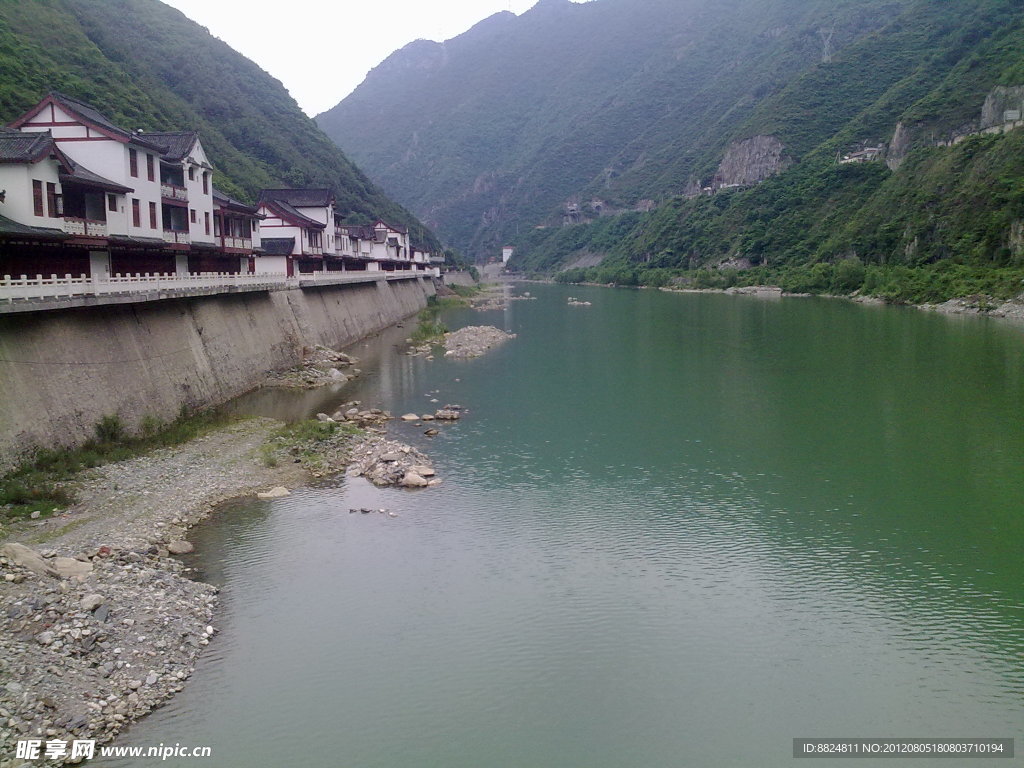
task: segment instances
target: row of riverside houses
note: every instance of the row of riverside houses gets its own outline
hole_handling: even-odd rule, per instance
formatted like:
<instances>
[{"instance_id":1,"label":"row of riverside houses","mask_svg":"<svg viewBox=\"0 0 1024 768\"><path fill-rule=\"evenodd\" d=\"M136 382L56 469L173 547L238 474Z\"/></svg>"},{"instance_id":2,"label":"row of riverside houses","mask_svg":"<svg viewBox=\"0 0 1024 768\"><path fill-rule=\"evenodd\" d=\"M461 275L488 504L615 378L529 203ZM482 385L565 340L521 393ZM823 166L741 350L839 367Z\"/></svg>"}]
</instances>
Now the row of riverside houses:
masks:
<instances>
[{"instance_id":1,"label":"row of riverside houses","mask_svg":"<svg viewBox=\"0 0 1024 768\"><path fill-rule=\"evenodd\" d=\"M411 247L407 231L378 220L373 227L344 226L330 189L264 189L256 206L247 205L219 192L213 184L214 171L196 132L132 132L116 126L100 112L84 102L53 92L7 127L0 127L0 275L68 275L102 281L118 275L275 274L291 277L314 272L428 270L437 258Z\"/></svg>"}]
</instances>

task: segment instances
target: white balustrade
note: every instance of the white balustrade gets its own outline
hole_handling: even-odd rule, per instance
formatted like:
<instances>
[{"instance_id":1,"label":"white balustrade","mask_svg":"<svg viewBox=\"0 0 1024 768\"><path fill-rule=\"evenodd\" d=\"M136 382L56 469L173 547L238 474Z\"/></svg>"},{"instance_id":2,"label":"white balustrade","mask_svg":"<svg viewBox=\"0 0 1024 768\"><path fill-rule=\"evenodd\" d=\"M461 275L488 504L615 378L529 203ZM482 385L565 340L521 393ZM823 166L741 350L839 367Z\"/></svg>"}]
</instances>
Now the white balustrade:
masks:
<instances>
[{"instance_id":1,"label":"white balustrade","mask_svg":"<svg viewBox=\"0 0 1024 768\"><path fill-rule=\"evenodd\" d=\"M162 183L161 186L161 195L166 198L188 201L187 192L185 188L170 184Z\"/></svg>"},{"instance_id":2,"label":"white balustrade","mask_svg":"<svg viewBox=\"0 0 1024 768\"><path fill-rule=\"evenodd\" d=\"M18 276L4 275L0 281L0 304L20 300L125 294L194 289L222 289L225 293L237 286L288 286L295 287L308 282L330 284L368 282L383 279L404 279L423 276L418 271L403 271L395 273L386 273L376 270L358 270L354 271L321 271L298 274L292 278L282 273L198 273L181 275L170 273L152 273L118 274L104 278L95 278L85 275Z\"/></svg>"}]
</instances>

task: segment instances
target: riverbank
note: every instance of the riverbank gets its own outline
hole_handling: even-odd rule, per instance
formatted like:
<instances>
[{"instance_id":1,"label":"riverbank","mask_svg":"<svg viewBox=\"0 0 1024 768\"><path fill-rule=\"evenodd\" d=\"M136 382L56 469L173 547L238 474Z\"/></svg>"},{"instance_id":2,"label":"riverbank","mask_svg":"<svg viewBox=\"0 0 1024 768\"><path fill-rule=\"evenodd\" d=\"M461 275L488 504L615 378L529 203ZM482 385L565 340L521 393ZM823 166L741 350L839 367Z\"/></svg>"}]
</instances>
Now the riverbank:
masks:
<instances>
[{"instance_id":1,"label":"riverbank","mask_svg":"<svg viewBox=\"0 0 1024 768\"><path fill-rule=\"evenodd\" d=\"M5 680L0 690L0 767L15 766L15 741L26 738L109 741L129 723L145 715L183 687L199 655L215 633L216 588L189 579L186 567L171 554L190 551L185 533L222 501L280 485L293 487L305 480L306 471L296 463L268 467L259 453L280 423L260 418L231 425L185 444L84 472L73 484L77 502L62 515L12 531L19 544L0 547L0 622L0 672Z\"/></svg>"},{"instance_id":2,"label":"riverbank","mask_svg":"<svg viewBox=\"0 0 1024 768\"><path fill-rule=\"evenodd\" d=\"M58 740L93 739L103 744L182 689L202 651L216 634L217 588L191 579L187 566L175 556L192 552L186 533L224 501L280 488L288 490L321 476L343 472L351 465L373 463L379 454L408 448L385 438L383 424L390 414L355 409L351 417L336 421L328 417L287 427L273 419L253 419L229 424L189 442L83 472L68 484L76 502L54 518L27 521L7 531L8 541L0 545L0 753L0 768L14 768L17 741L25 739ZM429 468L427 457L409 450L409 460Z\"/></svg>"},{"instance_id":3,"label":"riverbank","mask_svg":"<svg viewBox=\"0 0 1024 768\"><path fill-rule=\"evenodd\" d=\"M725 288L708 287L632 286L621 286L613 284L589 282L562 283L553 279L549 280L514 278L514 282L580 285L594 287L629 287L643 289L654 289L669 293L699 293L754 296L762 298L816 297L847 300L866 305L881 306L906 306L947 315L972 315L1010 320L1014 322L1024 322L1024 292L1010 299L1001 299L981 294L951 299L936 303L917 303L906 301L892 301L877 295L820 293L789 291L780 286L768 284L762 285L736 286Z\"/></svg>"}]
</instances>

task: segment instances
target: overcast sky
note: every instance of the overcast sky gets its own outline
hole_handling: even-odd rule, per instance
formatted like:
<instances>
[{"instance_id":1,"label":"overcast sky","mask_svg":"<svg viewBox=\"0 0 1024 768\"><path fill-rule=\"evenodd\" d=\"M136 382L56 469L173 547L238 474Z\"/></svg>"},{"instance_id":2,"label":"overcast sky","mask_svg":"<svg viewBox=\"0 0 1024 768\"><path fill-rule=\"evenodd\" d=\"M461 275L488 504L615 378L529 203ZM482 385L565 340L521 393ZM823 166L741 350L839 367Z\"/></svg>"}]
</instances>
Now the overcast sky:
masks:
<instances>
[{"instance_id":1,"label":"overcast sky","mask_svg":"<svg viewBox=\"0 0 1024 768\"><path fill-rule=\"evenodd\" d=\"M394 51L419 38L441 41L457 36L477 22L503 10L519 14L533 6L538 0L340 0L247 0L165 0L281 81L306 113L313 116L334 106L353 90L370 70Z\"/></svg>"}]
</instances>

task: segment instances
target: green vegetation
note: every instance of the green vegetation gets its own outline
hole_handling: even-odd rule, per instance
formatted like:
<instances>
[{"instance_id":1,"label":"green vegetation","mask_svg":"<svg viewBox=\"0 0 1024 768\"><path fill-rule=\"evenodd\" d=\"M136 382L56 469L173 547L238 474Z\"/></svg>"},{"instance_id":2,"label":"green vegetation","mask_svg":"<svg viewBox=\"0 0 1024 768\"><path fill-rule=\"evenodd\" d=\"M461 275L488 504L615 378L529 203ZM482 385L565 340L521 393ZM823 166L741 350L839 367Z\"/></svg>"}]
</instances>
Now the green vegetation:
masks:
<instances>
[{"instance_id":1,"label":"green vegetation","mask_svg":"<svg viewBox=\"0 0 1024 768\"><path fill-rule=\"evenodd\" d=\"M456 285L447 286L460 297L466 299L470 298L479 294L483 289L483 287L479 285L468 286Z\"/></svg>"},{"instance_id":2,"label":"green vegetation","mask_svg":"<svg viewBox=\"0 0 1024 768\"><path fill-rule=\"evenodd\" d=\"M666 286L717 289L761 285L775 285L790 293L848 296L856 294L878 297L892 303L939 303L954 297L971 299L979 308L989 308L991 300L1007 300L1024 292L1024 266L999 268L971 266L945 261L921 267L898 265L864 265L857 257L834 263L820 262L809 265L789 265L778 267L760 267L749 270L671 270L667 269L637 270L605 267L567 270L556 276L556 282L569 283L581 282L627 286L662 287Z\"/></svg>"},{"instance_id":3,"label":"green vegetation","mask_svg":"<svg viewBox=\"0 0 1024 768\"><path fill-rule=\"evenodd\" d=\"M86 469L133 458L155 449L183 444L201 435L232 422L233 418L218 410L190 413L184 411L174 422L164 423L152 417L145 418L140 435L128 435L117 415L106 416L95 426L96 438L75 449L54 449L38 451L32 458L0 479L0 522L25 519L36 510L45 516L72 503L75 499L67 484L77 473Z\"/></svg>"},{"instance_id":4,"label":"green vegetation","mask_svg":"<svg viewBox=\"0 0 1024 768\"><path fill-rule=\"evenodd\" d=\"M418 324L416 329L410 337L410 341L413 346L420 346L441 341L448 330L447 326L440 319L440 313L445 309L462 306L466 303L463 298L451 297L445 297L439 298L435 296L428 299L428 305L418 315Z\"/></svg>"},{"instance_id":5,"label":"green vegetation","mask_svg":"<svg viewBox=\"0 0 1024 768\"><path fill-rule=\"evenodd\" d=\"M11 121L53 89L92 103L122 127L149 130L197 130L217 170L217 187L243 200L253 201L260 188L280 186L331 186L336 192L339 210L350 211L355 224L380 216L397 225L409 227L413 243L437 250L440 243L417 219L389 199L357 169L299 108L278 81L179 12L155 0L31 0L27 2L0 2L0 67L6 75L0 80L0 120Z\"/></svg>"},{"instance_id":6,"label":"green vegetation","mask_svg":"<svg viewBox=\"0 0 1024 768\"><path fill-rule=\"evenodd\" d=\"M501 246L538 224L560 225L565 202L603 201L603 211L631 209L644 199L663 200L713 171L730 140L747 138L768 125L771 112L757 111L805 74L822 68L834 73L820 84L838 92L814 90L815 99L799 98L793 122L804 116L824 126L802 129L816 134L864 109L941 44L926 6L942 6L940 13L958 24L980 0L940 4L918 0L738 0L724 4L693 0L607 0L583 4L550 0L521 15L498 14L442 46L422 40L412 43L375 69L352 95L316 119L326 133L404 205L430 216L446 239L475 256L496 255ZM896 56L890 65L864 57L857 71L823 67L820 29L835 28L832 44L836 62L843 51L898 23L910 27L915 14L921 16L917 38L907 34L910 51L901 52L902 38L873 51L879 56Z\"/></svg>"},{"instance_id":7,"label":"green vegetation","mask_svg":"<svg viewBox=\"0 0 1024 768\"><path fill-rule=\"evenodd\" d=\"M282 461L299 461L305 469L318 476L340 471L346 461L352 438L362 434L362 430L348 423L308 419L286 425L275 431L261 448L260 455L265 467L276 467Z\"/></svg>"},{"instance_id":8,"label":"green vegetation","mask_svg":"<svg viewBox=\"0 0 1024 768\"><path fill-rule=\"evenodd\" d=\"M366 167L415 210L429 210L444 234L462 247L493 256L500 245L516 245L511 267L530 276L570 271L559 279L658 287L679 279L708 283L768 280L810 292L870 292L895 301L931 301L983 292L999 297L1013 294L1024 251L1024 130L1001 136L975 136L952 147L935 146L978 127L983 102L994 87L1024 85L1024 9L1014 0L805 1L753 0L709 4L690 0L612 0L580 5L551 0L518 18L500 14L440 48L422 41L397 53L340 105L317 119ZM780 140L790 168L756 186L685 198L682 191L710 185L730 144L761 134ZM894 173L881 162L838 165L839 155L888 142L903 124L902 163ZM414 103L412 121L400 121L385 110L367 121L368 103ZM568 202L577 203L579 224L563 227ZM755 269L733 275L727 267L740 263ZM831 35L830 60L824 61L823 39Z\"/></svg>"},{"instance_id":9,"label":"green vegetation","mask_svg":"<svg viewBox=\"0 0 1024 768\"><path fill-rule=\"evenodd\" d=\"M752 189L687 200L676 199L637 220L611 244L606 241L615 219L559 230L546 238L536 237L525 262L535 271L549 271L573 252L603 250L608 255L599 267L567 270L557 279L630 285L663 285L683 275L708 288L769 282L797 292L844 293L859 291L895 301L932 302L978 294L1007 299L1024 290L1017 276L1024 267L1024 241L1013 239L1024 218L1024 130L1004 135L973 137L955 146L915 150L894 174L878 163L840 167L826 161L809 161ZM714 264L742 256L757 268L742 272L713 270Z\"/></svg>"}]
</instances>

